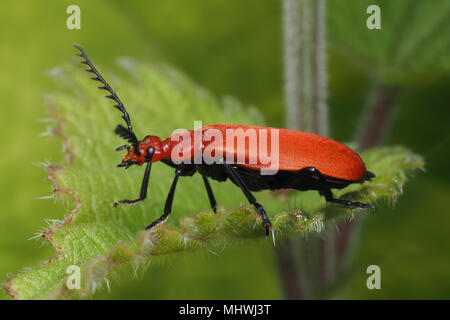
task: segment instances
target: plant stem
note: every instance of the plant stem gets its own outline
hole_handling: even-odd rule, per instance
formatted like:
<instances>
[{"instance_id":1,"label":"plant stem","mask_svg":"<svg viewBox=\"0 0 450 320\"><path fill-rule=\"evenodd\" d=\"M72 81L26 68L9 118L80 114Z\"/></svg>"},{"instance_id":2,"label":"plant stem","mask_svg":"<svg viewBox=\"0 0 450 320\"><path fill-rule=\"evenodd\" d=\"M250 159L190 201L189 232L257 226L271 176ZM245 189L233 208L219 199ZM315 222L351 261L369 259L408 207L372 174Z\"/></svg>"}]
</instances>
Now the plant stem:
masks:
<instances>
[{"instance_id":1,"label":"plant stem","mask_svg":"<svg viewBox=\"0 0 450 320\"><path fill-rule=\"evenodd\" d=\"M325 7L324 0L284 0L283 4L285 87L286 111L286 123L288 128L296 130L312 132L326 136L328 132L327 119L326 93L325 42ZM329 261L335 246L331 246L319 237L312 237L308 240L287 239L277 250L278 263L281 282L284 289L284 294L287 299L303 299L319 296L332 278L334 259Z\"/></svg>"},{"instance_id":2,"label":"plant stem","mask_svg":"<svg viewBox=\"0 0 450 320\"><path fill-rule=\"evenodd\" d=\"M302 48L302 36L300 26L300 0L283 0L283 7L284 41L285 90L286 108L286 124L288 128L300 130L302 126L302 111L301 107L303 98L302 75L302 63L301 65L303 51Z\"/></svg>"},{"instance_id":3,"label":"plant stem","mask_svg":"<svg viewBox=\"0 0 450 320\"><path fill-rule=\"evenodd\" d=\"M283 5L284 38L285 82L286 115L286 126L291 129L313 132L327 136L326 78L325 57L325 9L324 0L284 0Z\"/></svg>"},{"instance_id":4,"label":"plant stem","mask_svg":"<svg viewBox=\"0 0 450 320\"><path fill-rule=\"evenodd\" d=\"M290 238L286 238L278 247L277 252L276 250L277 256L278 266L280 279L283 289L284 298L292 300L298 300L305 299L301 282L298 261L296 254L295 255L297 246L294 241Z\"/></svg>"},{"instance_id":5,"label":"plant stem","mask_svg":"<svg viewBox=\"0 0 450 320\"><path fill-rule=\"evenodd\" d=\"M366 112L365 120L362 122L363 126L359 131L361 132L359 142L359 149L362 151L380 144L381 141L386 133L393 115L394 107L399 91L398 89L386 86L378 86L375 90L375 94L373 100L369 105Z\"/></svg>"},{"instance_id":6,"label":"plant stem","mask_svg":"<svg viewBox=\"0 0 450 320\"><path fill-rule=\"evenodd\" d=\"M328 135L327 124L325 49L325 7L324 0L283 0L283 10L285 62L286 125L291 129L314 132L324 136ZM277 253L280 277L285 297L289 299L295 299L316 298L325 295L326 291L341 274L346 271L353 245L356 231L360 225L359 220L338 222L338 231L332 229L326 238L314 237L307 239L288 239L278 248ZM392 116L398 90L389 87L380 86L366 111L367 115L361 130L359 142L360 149L364 150L380 143Z\"/></svg>"},{"instance_id":7,"label":"plant stem","mask_svg":"<svg viewBox=\"0 0 450 320\"><path fill-rule=\"evenodd\" d=\"M314 51L313 55L314 59L314 73L315 77L314 88L314 117L315 115L314 124L314 132L323 136L328 136L328 110L326 102L326 92L327 94L326 85L327 81L326 62L326 49L325 26L325 0L317 0L314 10L315 23L314 34Z\"/></svg>"}]
</instances>

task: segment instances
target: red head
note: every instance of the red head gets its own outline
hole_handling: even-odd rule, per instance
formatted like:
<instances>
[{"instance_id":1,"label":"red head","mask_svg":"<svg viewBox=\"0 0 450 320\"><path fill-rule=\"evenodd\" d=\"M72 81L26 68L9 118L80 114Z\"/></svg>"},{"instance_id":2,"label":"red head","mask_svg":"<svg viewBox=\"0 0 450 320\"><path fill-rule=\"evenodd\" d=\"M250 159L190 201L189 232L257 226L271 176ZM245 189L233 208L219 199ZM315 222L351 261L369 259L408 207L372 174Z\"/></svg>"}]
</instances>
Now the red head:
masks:
<instances>
[{"instance_id":1,"label":"red head","mask_svg":"<svg viewBox=\"0 0 450 320\"><path fill-rule=\"evenodd\" d=\"M150 159L151 162L155 162L160 160L165 157L166 149L165 151L164 145L159 137L149 135L142 140L138 142L137 148L132 148L128 146L122 146L118 148L117 147L117 151L124 149L128 149L128 153L124 157L121 164L117 165L121 167L124 166L128 167L134 164L141 165L145 163Z\"/></svg>"}]
</instances>

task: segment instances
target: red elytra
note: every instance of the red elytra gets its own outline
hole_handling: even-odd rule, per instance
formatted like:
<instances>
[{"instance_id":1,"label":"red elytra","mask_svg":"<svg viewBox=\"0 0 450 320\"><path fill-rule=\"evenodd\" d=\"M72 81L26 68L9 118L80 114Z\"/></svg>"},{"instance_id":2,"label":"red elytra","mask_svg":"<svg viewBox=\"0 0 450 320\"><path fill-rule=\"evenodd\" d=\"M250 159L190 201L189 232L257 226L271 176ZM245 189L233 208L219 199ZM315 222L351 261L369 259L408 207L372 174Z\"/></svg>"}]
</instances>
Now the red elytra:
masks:
<instances>
[{"instance_id":1,"label":"red elytra","mask_svg":"<svg viewBox=\"0 0 450 320\"><path fill-rule=\"evenodd\" d=\"M358 154L347 146L328 138L315 134L287 129L255 126L224 124L215 124L201 127L201 139L196 143L193 130L187 131L190 136L191 140L188 144L189 148L182 149L183 153L180 157L180 161L192 160L194 163L194 148L201 149L201 154L209 145L214 143L213 139L204 140L206 131L217 130L222 136L222 146L217 146L213 148L211 153L214 157L217 153L225 157L228 153L234 155L235 164L241 167L256 170L269 166L269 164L262 164L259 157L255 157L256 161L251 164L250 155L259 149L261 133L262 130L267 141L267 151L270 155L272 141L272 130L276 130L278 139L278 170L293 172L309 167L314 167L325 175L348 181L360 181L366 172L366 167ZM123 160L135 162L139 165L146 163L145 159L146 151L151 146L154 150L153 162L163 160L172 160L172 151L175 146L181 144L184 132L178 132L163 140L155 136L147 136L139 144L140 156L136 155L132 148ZM254 133L256 148L251 148L250 139L248 133L243 148L238 148L237 136L244 135L252 130ZM229 135L233 140L231 144L227 143ZM237 163L238 158L244 159L243 163ZM198 143L201 143L201 147L197 147ZM242 128L241 132L237 131Z\"/></svg>"}]
</instances>

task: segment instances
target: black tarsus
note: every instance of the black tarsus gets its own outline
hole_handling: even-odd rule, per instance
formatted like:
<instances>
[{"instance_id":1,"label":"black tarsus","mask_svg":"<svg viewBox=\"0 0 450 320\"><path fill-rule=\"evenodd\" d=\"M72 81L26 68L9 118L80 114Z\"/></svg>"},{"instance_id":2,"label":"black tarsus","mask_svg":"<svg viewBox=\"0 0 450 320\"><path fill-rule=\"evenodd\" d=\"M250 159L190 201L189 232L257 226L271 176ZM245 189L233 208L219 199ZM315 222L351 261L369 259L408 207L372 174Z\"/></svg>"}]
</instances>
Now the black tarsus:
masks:
<instances>
[{"instance_id":1,"label":"black tarsus","mask_svg":"<svg viewBox=\"0 0 450 320\"><path fill-rule=\"evenodd\" d=\"M334 198L330 189L325 189L320 191L320 195L321 193L325 197L326 201L341 204L347 206L352 206L361 208L365 209L369 208L375 211L377 209L372 205L359 202L355 202L341 199L336 199Z\"/></svg>"},{"instance_id":2,"label":"black tarsus","mask_svg":"<svg viewBox=\"0 0 450 320\"><path fill-rule=\"evenodd\" d=\"M373 177L374 179L375 175L375 174L370 171L366 171L362 180L362 182L367 181L371 181Z\"/></svg>"},{"instance_id":3,"label":"black tarsus","mask_svg":"<svg viewBox=\"0 0 450 320\"><path fill-rule=\"evenodd\" d=\"M209 200L211 207L214 213L216 213L216 209L217 205L212 189L208 180L206 176L202 175L203 180L205 185Z\"/></svg>"},{"instance_id":4,"label":"black tarsus","mask_svg":"<svg viewBox=\"0 0 450 320\"><path fill-rule=\"evenodd\" d=\"M125 121L127 125L128 129L128 135L127 139L133 145L136 154L140 155L138 148L138 140L136 136L133 131L129 115L126 110L123 104L118 97L114 91L93 65L93 64L87 56L84 50L80 45L74 44L74 47L79 50L82 54L76 54L85 60L80 62L86 65L91 69L86 69L87 72L94 73L96 77L91 77L91 79L100 82L104 85L97 88L108 91L110 94L104 97L114 100L118 104L113 106L123 113L122 117Z\"/></svg>"},{"instance_id":5,"label":"black tarsus","mask_svg":"<svg viewBox=\"0 0 450 320\"><path fill-rule=\"evenodd\" d=\"M122 200L114 203L113 207L117 207L117 206L122 204L126 204L130 205L139 203L143 201L147 196L147 192L152 162L151 162L154 152L154 150L151 146L147 151L147 159L146 157L147 164L142 183L141 185L140 194L139 198L134 200Z\"/></svg>"},{"instance_id":6,"label":"black tarsus","mask_svg":"<svg viewBox=\"0 0 450 320\"><path fill-rule=\"evenodd\" d=\"M265 229L265 233L268 237L271 226L271 223L269 219L263 206L258 203L245 183L241 178L234 167L225 163L224 160L223 165L227 172L230 178L234 180L243 192L249 202L254 206L261 216L263 220L263 226Z\"/></svg>"},{"instance_id":7,"label":"black tarsus","mask_svg":"<svg viewBox=\"0 0 450 320\"><path fill-rule=\"evenodd\" d=\"M329 187L326 187L326 178L322 174L322 173L313 167L311 167L313 174L322 182L324 186L319 190L319 194L323 195L326 201L341 204L347 206L352 206L361 208L365 209L369 208L375 211L376 210L375 206L359 202L355 202L342 199L338 199L334 198L332 193ZM364 176L360 183L365 181L369 181L375 176L371 171L366 171Z\"/></svg>"},{"instance_id":8,"label":"black tarsus","mask_svg":"<svg viewBox=\"0 0 450 320\"><path fill-rule=\"evenodd\" d=\"M117 165L117 167L125 167L125 169L127 169L132 165L140 163L136 161L125 161L127 162L123 162Z\"/></svg>"}]
</instances>

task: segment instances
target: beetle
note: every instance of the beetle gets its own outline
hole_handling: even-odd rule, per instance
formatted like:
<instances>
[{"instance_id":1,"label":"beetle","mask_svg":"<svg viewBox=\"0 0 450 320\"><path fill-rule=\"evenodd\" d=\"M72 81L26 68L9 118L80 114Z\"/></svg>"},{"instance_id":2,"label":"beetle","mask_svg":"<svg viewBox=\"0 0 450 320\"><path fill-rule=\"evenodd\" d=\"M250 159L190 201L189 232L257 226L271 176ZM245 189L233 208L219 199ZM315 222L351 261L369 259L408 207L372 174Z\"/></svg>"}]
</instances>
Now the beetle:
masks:
<instances>
[{"instance_id":1,"label":"beetle","mask_svg":"<svg viewBox=\"0 0 450 320\"><path fill-rule=\"evenodd\" d=\"M315 190L329 202L366 209L375 209L374 205L334 198L331 189L341 189L351 184L360 183L370 180L376 176L365 168L365 164L357 153L348 147L331 139L310 133L285 129L227 124L206 125L195 131L185 131L188 137L194 141L182 154L182 162L174 161L173 154L174 149L179 146L180 134L176 133L163 140L156 136L149 135L138 141L132 127L130 117L120 99L94 66L80 45L73 45L81 52L77 55L83 58L81 62L89 67L86 71L95 75L91 79L98 81L103 85L97 88L110 92L106 97L115 101L114 107L122 112L122 117L128 127L117 125L115 133L130 143L119 147L115 151L127 150L127 152L118 167L127 167L146 164L139 197L133 200L122 200L114 203L114 207L121 205L132 205L140 203L146 198L152 163L159 161L175 169L175 175L167 196L162 216L144 229L149 230L167 219L171 211L174 196L179 177L191 176L198 172L202 177L212 210L216 212L217 204L208 178L221 182L229 180L240 188L249 202L253 205L262 218L262 225L267 236L271 228L271 223L263 206L257 202L252 192L263 190L294 189L302 191ZM246 143L244 148L218 143L210 154L217 161L194 163L189 160L194 160L196 148L204 151L212 142L202 138L199 144L195 145L196 132L200 132L202 137L209 129L226 136L229 130L252 130L258 134L264 131L277 132L278 154L278 166L275 174L263 174L266 165L261 160L247 161L255 153ZM235 160L239 158L244 159L243 163ZM273 137L268 139L269 143L274 141ZM222 156L226 153L227 157Z\"/></svg>"}]
</instances>

